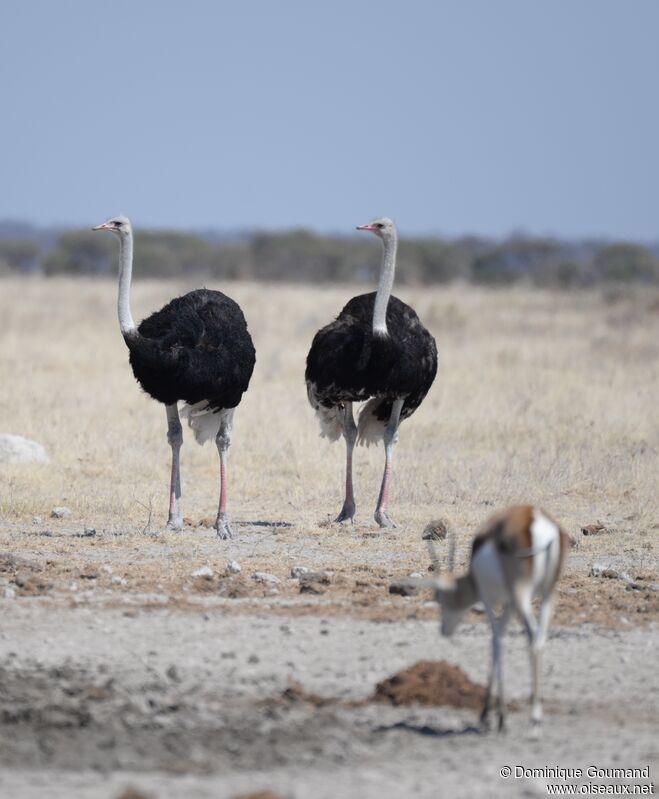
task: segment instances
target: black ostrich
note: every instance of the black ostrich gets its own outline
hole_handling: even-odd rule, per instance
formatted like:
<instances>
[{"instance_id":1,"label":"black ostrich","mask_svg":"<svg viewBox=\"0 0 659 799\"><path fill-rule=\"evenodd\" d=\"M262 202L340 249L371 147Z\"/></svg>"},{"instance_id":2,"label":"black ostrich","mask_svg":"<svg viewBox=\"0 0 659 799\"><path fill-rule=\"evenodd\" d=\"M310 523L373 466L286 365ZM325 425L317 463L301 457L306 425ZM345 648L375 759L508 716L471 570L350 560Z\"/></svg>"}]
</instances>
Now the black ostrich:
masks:
<instances>
[{"instance_id":1,"label":"black ostrich","mask_svg":"<svg viewBox=\"0 0 659 799\"><path fill-rule=\"evenodd\" d=\"M233 414L249 384L255 362L255 351L244 316L238 304L221 292L204 289L196 290L174 299L136 326L131 315L129 298L133 255L133 236L130 220L120 215L92 229L109 230L120 238L120 254L118 312L120 329L129 350L129 359L136 379L146 393L166 406L168 429L167 437L172 449L172 460L168 524L169 530L181 530L182 519L179 456L183 438L178 409L178 401L186 403L181 409L199 444L215 438L220 458L220 499L215 528L220 539L232 538L232 532L227 515L227 451L230 444Z\"/></svg>"},{"instance_id":2,"label":"black ostrich","mask_svg":"<svg viewBox=\"0 0 659 799\"><path fill-rule=\"evenodd\" d=\"M383 439L385 447L385 468L374 518L381 527L395 526L386 514L393 449L398 437L399 423L414 413L430 389L437 371L437 352L434 338L424 327L413 309L391 294L396 263L397 235L394 223L389 218L381 218L356 228L373 232L383 241L384 255L377 292L360 295L351 299L334 321L317 332L308 355L305 376L309 401L319 420L322 434L334 442L343 434L347 446L345 500L336 522L353 521L356 510L352 478L352 456L356 441L369 445ZM355 425L352 403L367 400Z\"/></svg>"}]
</instances>

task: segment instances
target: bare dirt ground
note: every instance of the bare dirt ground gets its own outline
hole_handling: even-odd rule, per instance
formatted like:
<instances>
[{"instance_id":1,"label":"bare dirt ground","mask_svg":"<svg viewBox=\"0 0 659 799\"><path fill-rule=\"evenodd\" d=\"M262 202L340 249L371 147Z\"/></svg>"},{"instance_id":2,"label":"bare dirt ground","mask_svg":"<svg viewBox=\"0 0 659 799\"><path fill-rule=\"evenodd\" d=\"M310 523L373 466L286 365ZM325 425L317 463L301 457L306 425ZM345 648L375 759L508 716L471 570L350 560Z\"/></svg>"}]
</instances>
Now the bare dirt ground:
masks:
<instances>
[{"instance_id":1,"label":"bare dirt ground","mask_svg":"<svg viewBox=\"0 0 659 799\"><path fill-rule=\"evenodd\" d=\"M132 787L135 797L233 797L268 790L281 797L544 796L549 779L499 777L502 766L608 767L657 767L658 499L659 300L653 294L563 294L459 288L397 292L415 306L436 337L440 353L439 378L419 412L403 425L395 460L392 512L399 528L381 533L371 519L382 465L382 449L357 450L358 522L346 528L326 523L341 505L343 450L319 439L303 386L304 357L314 330L337 312L355 288L323 290L247 285L221 286L244 307L258 350L253 384L236 414L230 469L230 500L237 540L221 543L202 522L213 515L217 490L217 453L187 438L182 454L183 500L188 524L180 534L164 532L169 457L163 410L139 392L133 381L114 316L114 286L104 281L3 281L1 285L0 431L33 437L48 448L50 465L0 466L0 796L115 799ZM541 736L532 735L528 720L529 670L525 642L516 626L506 640L504 670L511 707L507 734L482 733L473 708L374 702L377 683L424 660L456 665L478 686L486 682L490 638L483 616L474 612L452 641L438 637L436 609L424 594L407 598L389 593L390 582L427 569L429 558L420 534L430 518L443 518L458 538L457 563L464 566L473 529L494 509L518 500L540 503L560 519L576 543L558 588L556 612L544 663L545 723ZM133 292L137 318L189 286L138 282ZM296 564L328 575L305 586L289 575ZM273 574L279 583L252 581L255 571ZM67 519L50 518L53 506L69 507ZM225 574L228 560L240 562L241 574ZM597 535L582 535L581 527L598 522Z\"/></svg>"}]
</instances>

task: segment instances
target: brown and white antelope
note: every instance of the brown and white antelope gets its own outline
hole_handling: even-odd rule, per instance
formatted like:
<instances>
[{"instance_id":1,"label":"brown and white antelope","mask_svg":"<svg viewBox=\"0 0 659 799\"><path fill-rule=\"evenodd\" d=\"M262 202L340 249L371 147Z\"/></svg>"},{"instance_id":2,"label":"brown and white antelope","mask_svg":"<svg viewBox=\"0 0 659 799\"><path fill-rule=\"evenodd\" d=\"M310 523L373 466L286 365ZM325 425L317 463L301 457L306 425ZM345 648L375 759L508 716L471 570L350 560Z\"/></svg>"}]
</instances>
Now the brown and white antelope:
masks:
<instances>
[{"instance_id":1,"label":"brown and white antelope","mask_svg":"<svg viewBox=\"0 0 659 799\"><path fill-rule=\"evenodd\" d=\"M482 601L492 629L492 663L481 718L482 724L487 722L495 675L497 682L498 728L504 727L504 709L501 640L511 614L516 611L521 620L529 642L532 672L532 722L537 725L542 719L540 692L541 656L545 641L552 608L552 593L563 563L568 543L568 536L556 521L545 511L533 506L514 506L495 514L486 521L473 540L469 572L465 575L456 577L452 572L454 540L449 558L450 573L422 583L434 590L435 598L442 608L441 633L447 636L452 635L466 611L476 603ZM533 597L539 598L539 614L536 621L532 606ZM436 572L439 565L433 552Z\"/></svg>"}]
</instances>

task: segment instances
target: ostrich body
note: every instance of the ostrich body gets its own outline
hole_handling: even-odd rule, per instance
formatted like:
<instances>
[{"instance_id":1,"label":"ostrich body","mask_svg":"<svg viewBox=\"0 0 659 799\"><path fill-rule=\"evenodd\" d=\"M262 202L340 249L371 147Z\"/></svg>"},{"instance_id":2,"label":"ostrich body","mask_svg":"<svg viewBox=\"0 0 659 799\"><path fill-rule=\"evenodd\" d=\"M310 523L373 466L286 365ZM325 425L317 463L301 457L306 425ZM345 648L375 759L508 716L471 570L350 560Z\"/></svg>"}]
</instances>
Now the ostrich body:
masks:
<instances>
[{"instance_id":1,"label":"ostrich body","mask_svg":"<svg viewBox=\"0 0 659 799\"><path fill-rule=\"evenodd\" d=\"M199 444L215 438L220 458L220 498L215 527L220 538L231 538L232 533L227 514L227 451L230 445L233 414L249 384L255 362L255 352L243 313L237 303L219 291L200 289L176 298L136 326L131 315L129 297L132 272L133 236L130 221L125 217L117 217L97 226L93 230L109 230L118 236L120 244L118 311L120 329L129 350L129 359L135 378L147 394L165 405L168 425L167 438L172 450L168 529L181 530L182 518L179 456L183 438L178 406L179 401L186 403L181 409Z\"/></svg>"},{"instance_id":2,"label":"ostrich body","mask_svg":"<svg viewBox=\"0 0 659 799\"><path fill-rule=\"evenodd\" d=\"M352 476L353 449L356 443L369 445L383 439L385 448L385 467L374 518L381 527L394 526L387 514L392 457L400 422L412 415L422 402L433 382L437 371L437 353L434 338L424 327L413 309L391 294L396 264L397 237L395 225L390 219L382 218L356 228L372 232L382 240L385 249L377 292L360 295L351 299L335 320L316 333L308 356L305 376L309 401L319 419L322 435L333 441L343 435L346 442L346 474L344 503L336 522L353 521L356 509ZM356 425L352 404L366 400Z\"/></svg>"}]
</instances>

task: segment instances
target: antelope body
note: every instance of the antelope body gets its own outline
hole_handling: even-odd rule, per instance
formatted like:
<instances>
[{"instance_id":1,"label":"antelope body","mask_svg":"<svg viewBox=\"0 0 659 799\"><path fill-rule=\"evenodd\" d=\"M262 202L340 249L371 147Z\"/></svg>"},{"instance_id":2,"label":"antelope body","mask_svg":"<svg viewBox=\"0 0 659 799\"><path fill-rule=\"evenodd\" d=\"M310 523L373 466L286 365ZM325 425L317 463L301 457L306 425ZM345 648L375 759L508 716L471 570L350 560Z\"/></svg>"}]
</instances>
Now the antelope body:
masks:
<instances>
[{"instance_id":1,"label":"antelope body","mask_svg":"<svg viewBox=\"0 0 659 799\"><path fill-rule=\"evenodd\" d=\"M501 639L511 615L516 612L522 623L529 642L532 672L532 722L539 723L543 717L540 696L541 655L546 638L551 612L553 590L561 570L567 547L568 537L557 522L543 510L532 506L515 506L495 514L486 521L473 540L469 572L459 578L451 574L424 583L433 587L436 600L442 608L441 632L450 637L467 610L479 601L483 602L492 630L492 663L481 718L486 723L490 707L493 683L497 679L497 701L499 730L504 727L503 679L501 657ZM534 597L539 598L539 613L536 620L532 605Z\"/></svg>"}]
</instances>

